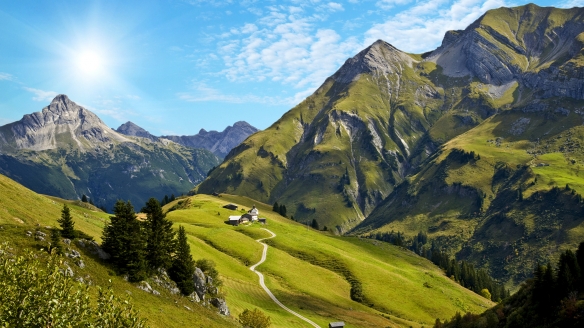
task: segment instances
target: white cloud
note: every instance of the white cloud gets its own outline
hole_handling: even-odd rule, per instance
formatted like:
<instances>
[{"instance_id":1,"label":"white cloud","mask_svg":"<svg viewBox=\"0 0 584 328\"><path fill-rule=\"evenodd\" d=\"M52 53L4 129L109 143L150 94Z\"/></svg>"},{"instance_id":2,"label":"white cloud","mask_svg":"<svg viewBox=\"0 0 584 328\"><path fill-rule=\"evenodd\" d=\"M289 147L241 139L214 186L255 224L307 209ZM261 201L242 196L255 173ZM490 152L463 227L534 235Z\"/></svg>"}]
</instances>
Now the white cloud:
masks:
<instances>
[{"instance_id":1,"label":"white cloud","mask_svg":"<svg viewBox=\"0 0 584 328\"><path fill-rule=\"evenodd\" d=\"M0 80L4 80L11 81L15 78L10 74L2 72L0 72Z\"/></svg>"},{"instance_id":2,"label":"white cloud","mask_svg":"<svg viewBox=\"0 0 584 328\"><path fill-rule=\"evenodd\" d=\"M563 8L583 7L584 7L584 0L567 0L569 1L564 1L556 6Z\"/></svg>"},{"instance_id":3,"label":"white cloud","mask_svg":"<svg viewBox=\"0 0 584 328\"><path fill-rule=\"evenodd\" d=\"M404 5L409 3L413 1L414 0L378 0L375 5L380 8L384 10L388 10L396 6L397 5Z\"/></svg>"},{"instance_id":4,"label":"white cloud","mask_svg":"<svg viewBox=\"0 0 584 328\"><path fill-rule=\"evenodd\" d=\"M342 4L333 2L329 2L327 5L330 10L333 11L344 11L344 6L343 8Z\"/></svg>"},{"instance_id":5,"label":"white cloud","mask_svg":"<svg viewBox=\"0 0 584 328\"><path fill-rule=\"evenodd\" d=\"M418 2L410 8L390 17L383 23L375 25L366 32L365 44L369 44L378 39L382 39L404 51L418 53L432 50L439 45L444 36L445 32L449 30L464 29L488 10L506 5L505 0L462 0L456 1L434 0L432 1Z\"/></svg>"},{"instance_id":6,"label":"white cloud","mask_svg":"<svg viewBox=\"0 0 584 328\"><path fill-rule=\"evenodd\" d=\"M247 37L227 40L218 44L218 53L223 60L226 67L221 73L230 81L252 81L259 82L269 80L300 89L297 94L310 94L349 57L354 55L363 46L354 38L342 39L340 35L332 29L318 28L318 24L323 17L313 12L318 9L312 7L312 15L308 10L305 2L298 2L299 7L273 6L267 7L269 13L253 24L253 31ZM251 30L245 27L240 30Z\"/></svg>"},{"instance_id":7,"label":"white cloud","mask_svg":"<svg viewBox=\"0 0 584 328\"><path fill-rule=\"evenodd\" d=\"M177 97L182 100L189 102L203 102L214 101L239 104L244 103L252 103L276 105L292 105L298 103L297 96L282 98L284 97L261 96L250 94L240 95L226 94L217 89L213 88L202 82L193 82L192 91L177 93Z\"/></svg>"},{"instance_id":8,"label":"white cloud","mask_svg":"<svg viewBox=\"0 0 584 328\"><path fill-rule=\"evenodd\" d=\"M43 102L44 101L52 101L58 94L57 92L51 91L46 91L32 88L24 87L24 89L34 94L33 98L31 98L35 101Z\"/></svg>"}]
</instances>

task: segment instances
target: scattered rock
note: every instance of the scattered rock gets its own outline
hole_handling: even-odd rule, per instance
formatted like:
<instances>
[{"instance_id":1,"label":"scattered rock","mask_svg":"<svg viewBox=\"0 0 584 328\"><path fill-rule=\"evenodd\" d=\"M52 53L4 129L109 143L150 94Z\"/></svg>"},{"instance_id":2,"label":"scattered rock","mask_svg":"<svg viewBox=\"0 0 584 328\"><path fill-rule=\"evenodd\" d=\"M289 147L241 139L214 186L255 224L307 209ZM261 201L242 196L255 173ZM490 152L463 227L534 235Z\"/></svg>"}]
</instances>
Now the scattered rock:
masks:
<instances>
[{"instance_id":1,"label":"scattered rock","mask_svg":"<svg viewBox=\"0 0 584 328\"><path fill-rule=\"evenodd\" d=\"M152 288L149 283L145 282L147 281L142 281L138 284L137 288L141 289L147 292L152 293Z\"/></svg>"},{"instance_id":2,"label":"scattered rock","mask_svg":"<svg viewBox=\"0 0 584 328\"><path fill-rule=\"evenodd\" d=\"M195 285L195 290L201 300L205 301L205 295L207 291L206 280L205 274L199 268L195 268L195 272L193 276L193 281Z\"/></svg>"},{"instance_id":3,"label":"scattered rock","mask_svg":"<svg viewBox=\"0 0 584 328\"><path fill-rule=\"evenodd\" d=\"M64 240L63 238L63 243L67 245L70 245L71 244L71 240L66 238Z\"/></svg>"},{"instance_id":4,"label":"scattered rock","mask_svg":"<svg viewBox=\"0 0 584 328\"><path fill-rule=\"evenodd\" d=\"M74 273L72 269L67 265L67 268L63 270L63 269L58 270L65 276L68 277L73 277L74 275Z\"/></svg>"},{"instance_id":5,"label":"scattered rock","mask_svg":"<svg viewBox=\"0 0 584 328\"><path fill-rule=\"evenodd\" d=\"M82 257L81 256L81 254L77 251L72 249L70 253L66 253L66 256L73 259L78 258Z\"/></svg>"},{"instance_id":6,"label":"scattered rock","mask_svg":"<svg viewBox=\"0 0 584 328\"><path fill-rule=\"evenodd\" d=\"M191 311L193 310L189 307L185 305L184 304L184 308L190 311Z\"/></svg>"},{"instance_id":7,"label":"scattered rock","mask_svg":"<svg viewBox=\"0 0 584 328\"><path fill-rule=\"evenodd\" d=\"M77 242L79 246L84 248L86 246L84 240L80 239L78 240L77 241Z\"/></svg>"},{"instance_id":8,"label":"scattered rock","mask_svg":"<svg viewBox=\"0 0 584 328\"><path fill-rule=\"evenodd\" d=\"M214 306L218 308L220 314L227 316L231 315L228 307L224 299L218 298L212 298L210 301L210 303Z\"/></svg>"},{"instance_id":9,"label":"scattered rock","mask_svg":"<svg viewBox=\"0 0 584 328\"><path fill-rule=\"evenodd\" d=\"M80 259L78 262L75 263L82 269L85 268L85 264L84 264L83 260Z\"/></svg>"},{"instance_id":10,"label":"scattered rock","mask_svg":"<svg viewBox=\"0 0 584 328\"><path fill-rule=\"evenodd\" d=\"M54 228L51 226L45 226L46 229L51 230Z\"/></svg>"},{"instance_id":11,"label":"scattered rock","mask_svg":"<svg viewBox=\"0 0 584 328\"><path fill-rule=\"evenodd\" d=\"M45 241L45 238L41 236L37 236L36 239L40 241Z\"/></svg>"},{"instance_id":12,"label":"scattered rock","mask_svg":"<svg viewBox=\"0 0 584 328\"><path fill-rule=\"evenodd\" d=\"M201 302L201 300L196 292L193 292L192 294L187 297L192 301L190 302L197 302L197 303Z\"/></svg>"},{"instance_id":13,"label":"scattered rock","mask_svg":"<svg viewBox=\"0 0 584 328\"><path fill-rule=\"evenodd\" d=\"M30 231L26 231L26 235L29 237L33 236L32 235L32 232Z\"/></svg>"},{"instance_id":14,"label":"scattered rock","mask_svg":"<svg viewBox=\"0 0 584 328\"><path fill-rule=\"evenodd\" d=\"M41 231L36 231L35 235L38 236L42 237L46 237L47 236L46 233L45 233Z\"/></svg>"},{"instance_id":15,"label":"scattered rock","mask_svg":"<svg viewBox=\"0 0 584 328\"><path fill-rule=\"evenodd\" d=\"M152 289L152 292L150 292L154 295L159 296L160 294L161 293L156 290Z\"/></svg>"}]
</instances>

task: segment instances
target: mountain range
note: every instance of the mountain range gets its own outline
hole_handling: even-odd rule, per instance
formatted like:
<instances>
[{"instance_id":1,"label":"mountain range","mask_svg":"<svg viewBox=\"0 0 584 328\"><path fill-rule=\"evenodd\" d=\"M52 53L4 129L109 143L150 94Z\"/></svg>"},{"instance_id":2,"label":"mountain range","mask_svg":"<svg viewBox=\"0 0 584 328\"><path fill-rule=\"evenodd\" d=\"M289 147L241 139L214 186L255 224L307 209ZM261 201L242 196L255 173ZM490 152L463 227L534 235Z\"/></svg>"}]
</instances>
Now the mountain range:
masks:
<instances>
[{"instance_id":1,"label":"mountain range","mask_svg":"<svg viewBox=\"0 0 584 328\"><path fill-rule=\"evenodd\" d=\"M187 136L176 136L172 135L157 137L151 134L147 131L133 123L129 121L120 126L116 131L124 135L141 137L156 141L162 138L173 141L186 147L193 148L199 148L206 149L214 153L218 157L223 158L235 147L243 141L250 135L260 130L243 121L237 121L233 126L229 126L220 132L212 130L208 131L201 129L198 134Z\"/></svg>"},{"instance_id":2,"label":"mountain range","mask_svg":"<svg viewBox=\"0 0 584 328\"><path fill-rule=\"evenodd\" d=\"M581 154L584 114L584 8L544 8L531 5L490 10L464 30L447 32L440 48L423 54L408 54L380 40L348 60L308 98L285 114L270 127L251 136L229 153L223 162L193 191L200 193L224 192L245 195L264 202L284 204L289 217L306 224L314 221L339 233L365 235L398 230L408 237L423 232L458 258L469 260L514 286L530 275L534 264L557 256L562 248L575 247L584 235L582 196L584 181L580 176L584 158Z\"/></svg>"},{"instance_id":3,"label":"mountain range","mask_svg":"<svg viewBox=\"0 0 584 328\"><path fill-rule=\"evenodd\" d=\"M97 205L108 208L119 198L128 199L138 206L151 197L159 198L165 195L187 193L194 185L203 180L210 169L219 163L220 159L208 150L187 148L168 140L126 136L111 129L92 112L72 101L66 95L58 95L51 103L40 112L26 115L19 121L0 127L0 172L37 192L72 199L80 199L82 195L87 195L91 201Z\"/></svg>"}]
</instances>

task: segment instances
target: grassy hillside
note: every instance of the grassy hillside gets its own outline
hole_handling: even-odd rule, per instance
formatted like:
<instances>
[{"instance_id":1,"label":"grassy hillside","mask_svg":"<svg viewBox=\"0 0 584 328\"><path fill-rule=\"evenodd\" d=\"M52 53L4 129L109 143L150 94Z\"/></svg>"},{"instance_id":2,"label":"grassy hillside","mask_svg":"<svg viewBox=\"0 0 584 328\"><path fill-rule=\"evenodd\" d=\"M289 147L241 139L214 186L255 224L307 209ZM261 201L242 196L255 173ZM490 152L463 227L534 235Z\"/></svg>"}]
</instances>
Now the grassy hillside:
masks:
<instances>
[{"instance_id":1,"label":"grassy hillside","mask_svg":"<svg viewBox=\"0 0 584 328\"><path fill-rule=\"evenodd\" d=\"M377 210L354 231L360 233L371 231L401 231L412 237L420 231L428 232L431 239L439 240L461 259L469 259L482 267L489 269L494 276L515 285L531 275L532 268L537 263L555 259L563 249L575 247L584 237L584 206L581 201L584 190L584 182L581 171L584 165L581 144L584 139L583 119L579 113L583 101L560 102L554 100L547 103L549 109L537 112L514 110L502 112L449 142L414 175L382 204Z\"/></svg>"},{"instance_id":2,"label":"grassy hillside","mask_svg":"<svg viewBox=\"0 0 584 328\"><path fill-rule=\"evenodd\" d=\"M419 326L432 324L437 317L443 318L457 311L479 311L492 303L463 288L444 276L441 271L428 261L400 248L376 241L341 237L315 231L272 212L270 206L247 198L223 194L222 197L198 195L169 204L164 208L171 208L181 201L183 209L170 212L167 217L177 224L184 225L191 239L194 258L212 258L225 282L224 289L233 314L237 314L248 308L259 307L271 316L275 327L302 327L306 324L284 311L271 301L258 284L257 276L247 268L260 259L262 246L254 240L270 235L260 228L268 228L278 236L269 240L268 260L257 269L266 274L266 284L285 305L322 326L326 326L331 321L341 320L354 327ZM242 207L248 209L255 204L260 211L260 216L268 219L268 226L256 225L233 227L224 223L228 216L243 213ZM361 283L365 300L363 305L350 299L351 281ZM221 207L228 203L240 204L240 211L233 211Z\"/></svg>"},{"instance_id":3,"label":"grassy hillside","mask_svg":"<svg viewBox=\"0 0 584 328\"><path fill-rule=\"evenodd\" d=\"M138 289L114 274L112 269L77 245L73 247L80 251L86 266L83 270L68 260L77 277L83 277L96 285L107 286L109 279L117 295L127 295L153 327L180 327L186 324L204 327L221 327L235 325L234 318L245 309L260 308L271 316L274 327L304 327L305 323L284 311L274 304L260 287L256 276L248 267L260 259L262 246L254 240L270 235L261 227L266 227L278 235L271 240L267 260L257 269L266 274L266 284L285 305L325 327L330 321L343 320L350 327L419 327L432 324L436 317L447 319L459 310L477 313L492 305L489 301L461 287L449 279L431 263L405 250L378 241L338 237L315 231L271 212L269 206L243 197L224 195L220 198L206 195L197 195L192 197L179 199L164 208L170 211L167 217L186 228L194 259L206 258L214 261L224 283L222 289L232 313L232 318L223 318L213 312L183 298L171 295L162 288L157 288L163 295L154 296ZM4 196L0 201L0 236L11 243L15 249L47 247L46 243L26 236L25 231L38 229L48 233L48 226L55 226L64 202L69 204L77 228L99 240L102 228L108 217L106 213L90 210L82 204L39 195L0 175L0 188ZM225 223L226 218L236 212L221 208L226 203L235 203L246 209L254 204L260 209L260 216L268 219L268 226L255 225L234 227ZM353 302L350 297L351 286L357 282L362 288L365 303Z\"/></svg>"},{"instance_id":4,"label":"grassy hillside","mask_svg":"<svg viewBox=\"0 0 584 328\"><path fill-rule=\"evenodd\" d=\"M75 221L75 228L92 236L99 242L103 225L109 218L108 214L86 208L87 204L47 197L35 193L0 174L0 227L0 240L9 242L14 252L25 249L34 249L47 248L48 243L26 236L26 230L35 233L36 229L49 234L49 227L58 225L56 220L60 217L64 202L71 208L71 213ZM74 264L76 260L64 259L69 263L75 274L75 278L81 277L95 285L106 287L111 285L116 294L122 297L128 297L140 312L141 317L146 318L150 327L183 327L187 325L195 327L224 327L237 326L234 319L221 317L213 311L194 304L185 298L172 295L162 288L152 283L153 288L161 292L161 296L155 296L139 289L114 274L113 269L90 253L87 249L75 244L71 247L80 252L85 265L83 269ZM187 305L191 310L185 309Z\"/></svg>"}]
</instances>

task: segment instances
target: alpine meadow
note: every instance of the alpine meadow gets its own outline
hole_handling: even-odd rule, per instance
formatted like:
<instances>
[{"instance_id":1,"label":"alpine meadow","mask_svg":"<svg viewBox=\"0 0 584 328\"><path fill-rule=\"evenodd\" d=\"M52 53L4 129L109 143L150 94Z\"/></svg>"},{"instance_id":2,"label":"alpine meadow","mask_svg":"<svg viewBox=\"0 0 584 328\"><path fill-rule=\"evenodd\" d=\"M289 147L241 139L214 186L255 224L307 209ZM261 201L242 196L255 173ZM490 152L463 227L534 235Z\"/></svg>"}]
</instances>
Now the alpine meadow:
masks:
<instances>
[{"instance_id":1,"label":"alpine meadow","mask_svg":"<svg viewBox=\"0 0 584 328\"><path fill-rule=\"evenodd\" d=\"M310 7L319 14L303 22L304 29L356 4L313 1L309 6L292 2L300 7L267 6L270 15L238 32L225 26L193 36L201 46L163 46L167 59L134 74L145 80L150 69L161 76L155 87L197 108L201 103L218 101L236 111L248 100L259 104L253 115L226 115L208 110L226 128L222 131L200 129L198 134L177 132L189 118L181 111L179 103L130 94L120 80L107 80L121 91L114 99L86 105L86 98L27 88L17 77L0 71L0 81L36 93L46 106L0 127L0 326L5 327L488 327L583 327L584 319L584 8L541 7L535 4L480 10L465 29L446 31L439 48L423 53L407 53L380 38L338 66L337 70L264 130L251 125L257 117L269 115L258 106L278 106L285 101L271 87L260 91L275 94L261 97L258 85L237 78L263 71L254 52L266 44L245 39L243 33L260 33ZM170 8L197 8L197 21L213 21L209 7L236 18L264 12L240 9L251 3L171 1ZM168 79L186 62L203 70L225 61L225 68L197 80L180 75L190 90L180 93ZM223 74L238 87L250 83L244 97L225 95L211 82ZM186 13L139 36L145 45L160 30L182 25ZM420 2L378 1L376 11L419 6ZM290 82L307 72L270 72L273 85L289 76ZM222 50L205 60L196 59L212 41ZM160 107L154 115L130 106L129 100ZM293 40L301 40L302 29L278 26ZM262 60L294 61L264 49ZM107 75L105 64L86 74L93 79ZM363 17L344 25L345 30L359 29ZM246 47L245 57L230 57L236 47ZM205 121L210 114L192 110L194 119ZM292 13L288 18L273 13L284 8ZM116 130L108 125L111 118L123 123ZM134 59L139 61L155 52L152 48ZM262 84L266 76L251 76L250 80Z\"/></svg>"}]
</instances>

